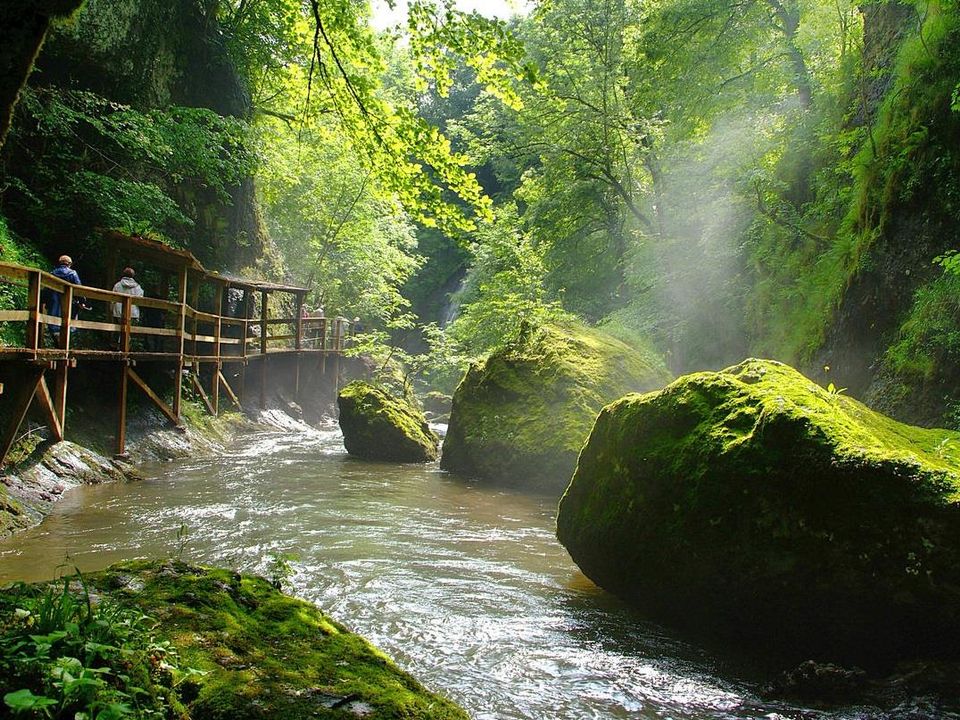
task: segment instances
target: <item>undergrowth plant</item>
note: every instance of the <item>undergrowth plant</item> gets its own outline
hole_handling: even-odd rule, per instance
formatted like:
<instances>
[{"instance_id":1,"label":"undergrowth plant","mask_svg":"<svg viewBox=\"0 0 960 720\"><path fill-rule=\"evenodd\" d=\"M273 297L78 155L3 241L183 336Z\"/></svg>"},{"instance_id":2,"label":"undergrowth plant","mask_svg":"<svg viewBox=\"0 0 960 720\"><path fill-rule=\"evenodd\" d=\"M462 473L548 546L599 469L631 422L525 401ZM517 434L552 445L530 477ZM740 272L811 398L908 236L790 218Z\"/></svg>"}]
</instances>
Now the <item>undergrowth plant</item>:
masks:
<instances>
[{"instance_id":1,"label":"undergrowth plant","mask_svg":"<svg viewBox=\"0 0 960 720\"><path fill-rule=\"evenodd\" d=\"M9 691L3 695L4 707L16 717L43 718L69 718L73 720L113 720L121 718L167 718L179 705L175 691L178 684L198 671L179 667L177 651L168 642L155 637L152 620L141 613L110 600L97 598L88 588L80 572L44 586L15 585L0 596L0 681Z\"/></svg>"}]
</instances>

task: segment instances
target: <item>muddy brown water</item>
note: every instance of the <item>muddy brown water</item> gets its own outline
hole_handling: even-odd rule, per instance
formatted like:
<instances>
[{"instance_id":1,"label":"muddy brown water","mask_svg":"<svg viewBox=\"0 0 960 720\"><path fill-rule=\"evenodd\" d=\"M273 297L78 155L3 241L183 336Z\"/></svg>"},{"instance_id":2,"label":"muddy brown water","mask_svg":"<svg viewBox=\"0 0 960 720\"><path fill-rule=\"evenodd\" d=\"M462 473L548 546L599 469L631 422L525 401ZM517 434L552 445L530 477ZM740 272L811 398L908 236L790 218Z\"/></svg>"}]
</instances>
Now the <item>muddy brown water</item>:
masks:
<instances>
[{"instance_id":1,"label":"muddy brown water","mask_svg":"<svg viewBox=\"0 0 960 720\"><path fill-rule=\"evenodd\" d=\"M345 455L340 434L332 429L298 434L271 432L244 437L227 455L147 466L147 481L84 487L70 492L41 526L0 543L0 581L48 579L63 565L92 571L124 559L178 555L193 562L221 565L268 575L272 553L296 553L289 587L380 647L421 681L463 705L476 720L651 718L675 719L860 720L883 717L867 707L825 713L759 700L751 682L732 677L722 661L645 621L584 578L554 537L555 500L549 497L486 487L441 471L437 465L396 465L358 461Z\"/></svg>"}]
</instances>

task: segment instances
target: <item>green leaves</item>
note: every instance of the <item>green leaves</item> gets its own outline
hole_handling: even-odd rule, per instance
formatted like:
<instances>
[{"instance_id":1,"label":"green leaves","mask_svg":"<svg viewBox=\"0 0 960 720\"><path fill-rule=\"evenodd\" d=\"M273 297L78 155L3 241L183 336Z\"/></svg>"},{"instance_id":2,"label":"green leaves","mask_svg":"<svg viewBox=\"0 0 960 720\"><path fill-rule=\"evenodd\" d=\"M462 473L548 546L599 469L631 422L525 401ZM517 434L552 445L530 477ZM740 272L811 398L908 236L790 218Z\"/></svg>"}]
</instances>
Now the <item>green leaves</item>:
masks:
<instances>
[{"instance_id":1,"label":"green leaves","mask_svg":"<svg viewBox=\"0 0 960 720\"><path fill-rule=\"evenodd\" d=\"M58 700L48 697L35 695L28 689L22 689L17 691L8 693L4 695L4 703L15 713L31 713L39 711L44 716L50 717L48 709L58 704Z\"/></svg>"},{"instance_id":2,"label":"green leaves","mask_svg":"<svg viewBox=\"0 0 960 720\"><path fill-rule=\"evenodd\" d=\"M12 589L0 601L0 676L7 686L20 688L4 695L4 703L15 713L37 717L106 720L135 717L150 720L161 720L169 715L163 683L169 688L175 687L177 675L190 676L190 670L179 670L176 651L167 642L155 640L149 620L138 612L106 601L94 603L79 575L39 589L21 585Z\"/></svg>"},{"instance_id":3,"label":"green leaves","mask_svg":"<svg viewBox=\"0 0 960 720\"><path fill-rule=\"evenodd\" d=\"M86 220L89 225L121 227L131 232L154 231L169 235L193 225L194 219L185 211L184 194L208 191L222 203L230 203L230 191L254 170L258 157L250 150L247 125L236 118L224 117L206 109L178 107L142 112L89 92L48 88L25 88L13 139L31 153L18 167L9 169L6 179L16 191L15 197L29 210L76 226Z\"/></svg>"}]
</instances>

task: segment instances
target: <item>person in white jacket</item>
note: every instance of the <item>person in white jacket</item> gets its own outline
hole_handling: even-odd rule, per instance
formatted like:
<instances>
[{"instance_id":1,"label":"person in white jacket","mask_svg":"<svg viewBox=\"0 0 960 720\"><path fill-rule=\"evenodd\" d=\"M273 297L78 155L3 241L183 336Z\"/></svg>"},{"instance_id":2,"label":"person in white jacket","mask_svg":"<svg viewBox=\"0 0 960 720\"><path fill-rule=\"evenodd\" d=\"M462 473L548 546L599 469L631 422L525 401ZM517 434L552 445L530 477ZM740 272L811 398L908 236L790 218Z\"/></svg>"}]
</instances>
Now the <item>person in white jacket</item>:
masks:
<instances>
[{"instance_id":1,"label":"person in white jacket","mask_svg":"<svg viewBox=\"0 0 960 720\"><path fill-rule=\"evenodd\" d=\"M135 279L135 272L131 267L127 267L123 270L121 279L117 282L113 288L113 292L126 294L135 297L144 297L143 289ZM119 302L112 303L112 314L116 321L122 320L123 310L123 303ZM131 318L134 323L138 322L140 315L140 311L138 305L131 305Z\"/></svg>"}]
</instances>

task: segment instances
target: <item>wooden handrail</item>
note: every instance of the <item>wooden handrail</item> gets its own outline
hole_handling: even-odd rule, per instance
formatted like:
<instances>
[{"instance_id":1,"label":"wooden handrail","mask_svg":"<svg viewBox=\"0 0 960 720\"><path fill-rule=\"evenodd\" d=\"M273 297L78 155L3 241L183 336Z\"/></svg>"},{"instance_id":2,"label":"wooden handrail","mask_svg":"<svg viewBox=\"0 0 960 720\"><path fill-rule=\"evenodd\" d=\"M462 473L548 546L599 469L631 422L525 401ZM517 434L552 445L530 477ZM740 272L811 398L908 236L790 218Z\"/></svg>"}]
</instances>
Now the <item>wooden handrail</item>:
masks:
<instances>
[{"instance_id":1,"label":"wooden handrail","mask_svg":"<svg viewBox=\"0 0 960 720\"><path fill-rule=\"evenodd\" d=\"M27 322L26 350L36 352L43 350L43 326L52 327L57 334L59 349L70 353L70 330L79 329L119 334L121 352L129 352L131 337L137 336L176 337L196 344L213 345L213 358L221 355L220 347L239 346L241 355L265 353L270 345L288 341L291 349L342 351L349 334L350 323L342 318L297 316L268 318L261 310L260 317L234 317L197 310L188 303L152 297L137 297L101 288L74 284L43 270L0 261L0 280L27 286L27 307L23 310L0 310L0 322ZM72 318L72 300L78 297L109 304L106 321ZM165 327L152 327L132 324L133 307L156 309L168 313ZM60 318L43 312L43 290L51 290L62 295ZM172 356L185 355L182 345L175 350L147 354ZM295 331L271 334L270 329L278 326L285 326ZM122 316L113 321L113 304L120 304ZM240 337L229 337L228 328L241 328ZM187 319L194 325L190 331L186 325ZM196 327L201 323L207 324L210 329ZM261 304L268 295L261 291ZM250 328L256 328L259 332L253 335ZM190 355L198 354L195 347Z\"/></svg>"}]
</instances>

